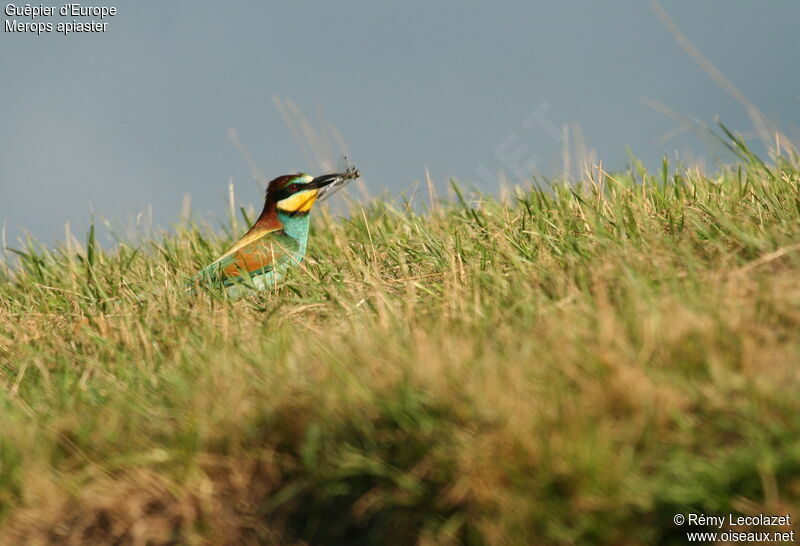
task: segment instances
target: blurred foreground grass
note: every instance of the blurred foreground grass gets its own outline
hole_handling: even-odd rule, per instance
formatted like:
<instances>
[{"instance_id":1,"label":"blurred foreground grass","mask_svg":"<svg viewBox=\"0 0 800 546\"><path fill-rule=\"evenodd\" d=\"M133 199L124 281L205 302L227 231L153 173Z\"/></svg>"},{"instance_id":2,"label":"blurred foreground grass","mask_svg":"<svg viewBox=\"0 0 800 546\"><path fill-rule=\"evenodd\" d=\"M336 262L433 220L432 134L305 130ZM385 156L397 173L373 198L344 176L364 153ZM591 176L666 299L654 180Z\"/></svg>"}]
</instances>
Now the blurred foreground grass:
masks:
<instances>
[{"instance_id":1,"label":"blurred foreground grass","mask_svg":"<svg viewBox=\"0 0 800 546\"><path fill-rule=\"evenodd\" d=\"M649 175L640 170L541 190L517 191L509 201L463 198L419 212L380 200L342 220L315 210L308 262L277 289L230 302L217 294L186 295L183 280L220 253L244 227L222 235L191 225L140 246L101 250L91 236L86 247L43 250L33 242L19 252L18 270L0 270L0 530L2 544L570 544L685 543L685 532L672 524L675 512L800 514L800 174L782 158L770 167L744 154L742 163L711 176L693 171Z\"/></svg>"}]
</instances>

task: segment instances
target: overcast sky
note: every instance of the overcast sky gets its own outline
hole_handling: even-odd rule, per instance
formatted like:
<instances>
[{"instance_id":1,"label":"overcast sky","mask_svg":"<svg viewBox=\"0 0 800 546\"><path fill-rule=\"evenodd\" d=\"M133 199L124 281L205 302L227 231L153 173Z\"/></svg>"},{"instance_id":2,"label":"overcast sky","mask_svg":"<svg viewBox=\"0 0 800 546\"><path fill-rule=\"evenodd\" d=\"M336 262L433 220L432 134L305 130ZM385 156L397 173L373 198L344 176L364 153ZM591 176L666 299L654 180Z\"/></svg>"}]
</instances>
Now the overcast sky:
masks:
<instances>
[{"instance_id":1,"label":"overcast sky","mask_svg":"<svg viewBox=\"0 0 800 546\"><path fill-rule=\"evenodd\" d=\"M179 219L183 196L190 193L194 212L224 218L228 180L233 179L239 203L260 203L262 195L249 167L227 134L232 127L267 177L300 170L317 171L294 140L272 98L293 101L322 134L328 123L337 129L373 192L396 194L411 189L428 168L435 183L443 189L451 177L492 192L496 176L554 175L562 169L563 127L569 125L573 148L577 124L587 147L596 150L606 169L626 168L626 146L652 166L665 152L692 162L705 158L711 169L717 149L688 132L669 138L677 123L641 103L651 98L686 116L711 124L717 116L737 131L753 130L741 106L704 72L678 44L648 3L642 0L533 2L407 1L294 2L139 0L106 4L118 7L103 33L60 35L54 30L57 22L72 22L72 17L35 19L53 24L54 32L41 34L3 32L0 38L0 99L4 108L0 129L0 225L6 223L10 247L26 231L50 244L62 237L65 221L82 239L91 211L124 224L152 204L155 220L164 228ZM800 1L723 0L666 2L662 4L682 32L741 91L792 138L800 136ZM3 17L29 23L30 17Z\"/></svg>"}]
</instances>

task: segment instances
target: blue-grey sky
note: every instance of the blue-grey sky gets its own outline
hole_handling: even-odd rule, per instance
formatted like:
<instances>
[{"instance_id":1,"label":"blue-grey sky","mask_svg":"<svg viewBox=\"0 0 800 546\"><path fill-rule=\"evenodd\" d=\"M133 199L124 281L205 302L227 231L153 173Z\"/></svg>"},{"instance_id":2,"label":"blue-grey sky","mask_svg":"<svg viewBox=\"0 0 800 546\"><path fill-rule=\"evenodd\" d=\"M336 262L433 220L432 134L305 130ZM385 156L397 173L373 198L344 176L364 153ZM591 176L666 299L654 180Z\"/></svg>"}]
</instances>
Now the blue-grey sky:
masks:
<instances>
[{"instance_id":1,"label":"blue-grey sky","mask_svg":"<svg viewBox=\"0 0 800 546\"><path fill-rule=\"evenodd\" d=\"M105 33L64 35L3 32L0 36L0 99L4 108L0 128L0 225L6 223L10 247L26 231L51 244L61 238L65 221L82 237L92 210L123 224L151 205L156 222L165 227L178 219L184 194L190 193L194 212L225 217L228 179L233 180L239 202L259 204L262 196L247 164L226 133L232 126L266 176L317 168L305 158L271 99L292 100L322 132L321 119L337 127L372 191L399 194L424 177L425 167L441 189L451 177L493 191L491 173L552 175L560 170L563 144L553 130L578 123L587 147L596 150L608 170L627 166L626 146L653 166L663 154L713 158L715 151L699 138L686 133L664 141L675 122L640 103L643 97L653 98L680 113L712 125L716 115L737 131L753 130L743 108L686 55L647 2L641 0L536 2L518 1L293 2L142 0L106 3L118 8ZM680 29L717 68L791 138L800 135L800 31L800 1L711 0L692 2L663 0L662 5ZM36 19L55 24L73 17Z\"/></svg>"}]
</instances>

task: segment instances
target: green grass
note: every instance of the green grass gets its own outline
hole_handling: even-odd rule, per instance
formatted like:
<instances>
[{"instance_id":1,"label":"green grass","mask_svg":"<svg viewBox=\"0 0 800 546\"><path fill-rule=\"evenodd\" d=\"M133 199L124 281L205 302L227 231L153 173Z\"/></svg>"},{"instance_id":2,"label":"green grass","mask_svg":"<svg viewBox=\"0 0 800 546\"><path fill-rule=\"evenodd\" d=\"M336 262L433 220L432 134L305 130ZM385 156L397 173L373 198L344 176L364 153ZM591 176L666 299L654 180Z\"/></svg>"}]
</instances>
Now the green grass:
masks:
<instances>
[{"instance_id":1,"label":"green grass","mask_svg":"<svg viewBox=\"0 0 800 546\"><path fill-rule=\"evenodd\" d=\"M185 294L183 281L221 252L245 226L221 233L191 224L137 247L99 248L90 232L85 248L46 250L33 242L18 252L19 268L0 271L0 543L195 544L622 544L685 543L684 531L672 523L674 513L800 514L800 171L784 158L766 166L733 142L742 163L711 175L693 171L632 172L543 189L517 190L507 203L458 191L454 200L423 208L379 200L341 220L315 210L308 261L276 289L231 302L218 293Z\"/></svg>"}]
</instances>

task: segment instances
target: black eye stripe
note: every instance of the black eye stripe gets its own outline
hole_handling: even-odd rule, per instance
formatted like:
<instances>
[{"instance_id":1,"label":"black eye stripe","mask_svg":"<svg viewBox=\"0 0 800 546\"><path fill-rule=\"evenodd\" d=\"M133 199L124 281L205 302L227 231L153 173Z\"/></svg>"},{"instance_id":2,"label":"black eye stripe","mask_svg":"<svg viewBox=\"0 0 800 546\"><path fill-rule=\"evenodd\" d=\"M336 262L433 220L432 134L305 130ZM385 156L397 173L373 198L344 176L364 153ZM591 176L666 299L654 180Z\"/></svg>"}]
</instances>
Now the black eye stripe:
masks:
<instances>
[{"instance_id":1,"label":"black eye stripe","mask_svg":"<svg viewBox=\"0 0 800 546\"><path fill-rule=\"evenodd\" d=\"M301 185L297 184L292 184L282 189L276 193L276 197L278 201L285 199L304 189Z\"/></svg>"}]
</instances>

